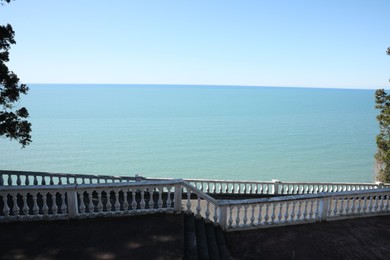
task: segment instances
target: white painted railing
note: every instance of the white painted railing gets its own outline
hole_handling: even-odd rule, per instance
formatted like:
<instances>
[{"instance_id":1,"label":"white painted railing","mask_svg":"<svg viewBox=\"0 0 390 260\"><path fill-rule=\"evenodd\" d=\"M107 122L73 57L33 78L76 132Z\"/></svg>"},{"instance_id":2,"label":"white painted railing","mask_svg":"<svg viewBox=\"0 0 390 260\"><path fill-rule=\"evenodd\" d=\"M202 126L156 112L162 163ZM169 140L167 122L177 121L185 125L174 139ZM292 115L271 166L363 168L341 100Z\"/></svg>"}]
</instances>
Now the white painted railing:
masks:
<instances>
[{"instance_id":1,"label":"white painted railing","mask_svg":"<svg viewBox=\"0 0 390 260\"><path fill-rule=\"evenodd\" d=\"M207 221L213 221L226 230L238 230L300 224L338 219L385 215L390 215L389 199L390 188L329 193L307 194L255 199L237 200L216 200L209 195L183 180L162 180L158 181L127 182L104 184L84 184L33 186L0 186L0 221L15 221L49 219L59 219L86 218L100 216L117 216L137 214L152 214L158 212L180 212L193 213L198 217L202 217Z\"/></svg>"},{"instance_id":2,"label":"white painted railing","mask_svg":"<svg viewBox=\"0 0 390 260\"><path fill-rule=\"evenodd\" d=\"M12 171L6 170L0 170L0 186L10 186L33 185L55 185L78 184L107 183L127 182L132 181L138 181L146 178L136 175L135 177L127 176L94 175L80 174L49 173L45 172Z\"/></svg>"},{"instance_id":3,"label":"white painted railing","mask_svg":"<svg viewBox=\"0 0 390 260\"><path fill-rule=\"evenodd\" d=\"M220 201L219 205L221 213L218 223L226 230L239 230L257 228L263 228L287 225L291 225L341 219L385 215L390 214L389 200L390 192L390 188L385 188L367 191L355 191L331 193L309 194L268 198L242 200Z\"/></svg>"},{"instance_id":4,"label":"white painted railing","mask_svg":"<svg viewBox=\"0 0 390 260\"><path fill-rule=\"evenodd\" d=\"M319 182L286 182L278 180L266 181L246 181L224 180L191 179L186 179L184 180L200 190L209 194L239 194L262 195L283 195L306 194L316 194L324 192L337 192L352 191L376 189L386 187L390 187L390 185L378 182L376 183L341 183L333 182L335 183Z\"/></svg>"},{"instance_id":5,"label":"white painted railing","mask_svg":"<svg viewBox=\"0 0 390 260\"><path fill-rule=\"evenodd\" d=\"M24 220L84 218L85 217L141 214L145 214L159 212L181 212L181 196L182 180L172 180L156 182L151 181L127 183L67 185L0 187L0 221L17 221Z\"/></svg>"}]
</instances>

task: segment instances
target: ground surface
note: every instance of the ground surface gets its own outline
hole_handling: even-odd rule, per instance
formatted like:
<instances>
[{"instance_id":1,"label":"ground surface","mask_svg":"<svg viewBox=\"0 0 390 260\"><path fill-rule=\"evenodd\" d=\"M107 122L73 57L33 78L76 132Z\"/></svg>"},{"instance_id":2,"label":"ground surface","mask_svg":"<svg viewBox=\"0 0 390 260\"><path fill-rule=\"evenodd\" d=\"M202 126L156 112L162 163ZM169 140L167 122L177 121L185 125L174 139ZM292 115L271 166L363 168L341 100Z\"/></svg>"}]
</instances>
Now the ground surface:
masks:
<instances>
[{"instance_id":1,"label":"ground surface","mask_svg":"<svg viewBox=\"0 0 390 260\"><path fill-rule=\"evenodd\" d=\"M114 218L106 218L83 220L15 223L0 223L0 259L74 259L182 259L184 246L183 241L183 215L149 215Z\"/></svg>"},{"instance_id":2,"label":"ground surface","mask_svg":"<svg viewBox=\"0 0 390 260\"><path fill-rule=\"evenodd\" d=\"M312 260L329 259L333 260L340 259L360 259L364 260L371 259L390 259L390 216L374 217L300 225L238 232L229 232L225 234L227 244L233 257L240 259L308 259Z\"/></svg>"}]
</instances>

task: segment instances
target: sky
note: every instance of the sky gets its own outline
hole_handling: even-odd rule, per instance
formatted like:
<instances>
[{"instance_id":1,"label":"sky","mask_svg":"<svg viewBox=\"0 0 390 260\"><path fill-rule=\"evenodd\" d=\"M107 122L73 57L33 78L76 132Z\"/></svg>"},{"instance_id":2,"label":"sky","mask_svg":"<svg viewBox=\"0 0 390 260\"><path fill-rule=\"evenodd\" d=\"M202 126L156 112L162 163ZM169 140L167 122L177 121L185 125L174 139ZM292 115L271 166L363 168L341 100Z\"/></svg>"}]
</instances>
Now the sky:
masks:
<instances>
[{"instance_id":1,"label":"sky","mask_svg":"<svg viewBox=\"0 0 390 260\"><path fill-rule=\"evenodd\" d=\"M19 77L23 83L75 83L106 84L179 84L212 85L279 86L345 88L364 88L375 89L389 86L390 70L390 57L384 53L390 45L389 23L390 0L310 0L306 1L300 0L198 0L194 1L174 0L119 0L113 1L91 0L69 0L65 1L39 0L29 1L17 0L0 7L0 24L10 23L14 27L17 44L11 48L9 66Z\"/></svg>"}]
</instances>

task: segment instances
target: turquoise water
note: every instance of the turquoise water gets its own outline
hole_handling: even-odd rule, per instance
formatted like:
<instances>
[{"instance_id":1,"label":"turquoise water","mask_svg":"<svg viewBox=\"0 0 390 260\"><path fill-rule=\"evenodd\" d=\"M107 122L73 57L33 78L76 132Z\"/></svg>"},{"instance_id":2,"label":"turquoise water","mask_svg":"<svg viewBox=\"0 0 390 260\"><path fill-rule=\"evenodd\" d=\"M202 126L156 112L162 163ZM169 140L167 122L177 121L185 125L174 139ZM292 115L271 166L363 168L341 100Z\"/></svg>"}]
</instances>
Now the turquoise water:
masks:
<instances>
[{"instance_id":1,"label":"turquoise water","mask_svg":"<svg viewBox=\"0 0 390 260\"><path fill-rule=\"evenodd\" d=\"M275 179L295 181L350 181L373 182L374 170L375 137L378 131L373 90L348 90L256 87L116 85L30 85L29 95L23 97L21 105L27 106L31 115L33 143L23 150L17 142L0 139L0 169L119 175L141 175L153 177L267 180Z\"/></svg>"}]
</instances>

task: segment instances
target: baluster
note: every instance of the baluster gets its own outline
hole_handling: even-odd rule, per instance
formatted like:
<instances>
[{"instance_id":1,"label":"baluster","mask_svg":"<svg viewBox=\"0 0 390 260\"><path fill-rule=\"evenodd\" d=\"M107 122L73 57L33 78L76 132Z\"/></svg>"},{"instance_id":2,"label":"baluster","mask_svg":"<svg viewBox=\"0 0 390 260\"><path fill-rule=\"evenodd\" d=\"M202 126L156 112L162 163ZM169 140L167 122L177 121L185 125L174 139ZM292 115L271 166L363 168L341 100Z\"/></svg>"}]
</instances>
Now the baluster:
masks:
<instances>
[{"instance_id":1,"label":"baluster","mask_svg":"<svg viewBox=\"0 0 390 260\"><path fill-rule=\"evenodd\" d=\"M218 219L218 207L214 205L214 213L213 220L214 218L214 223L217 223Z\"/></svg>"},{"instance_id":2,"label":"baluster","mask_svg":"<svg viewBox=\"0 0 390 260\"><path fill-rule=\"evenodd\" d=\"M104 191L97 191L98 195L98 202L97 207L99 215L100 214L102 214L103 210L102 196L102 192Z\"/></svg>"},{"instance_id":3,"label":"baluster","mask_svg":"<svg viewBox=\"0 0 390 260\"><path fill-rule=\"evenodd\" d=\"M361 200L360 196L357 196L356 200L357 199L356 213L359 214L360 214L361 207L360 202L361 204Z\"/></svg>"},{"instance_id":4,"label":"baluster","mask_svg":"<svg viewBox=\"0 0 390 260\"><path fill-rule=\"evenodd\" d=\"M340 200L336 197L335 196L334 201L333 216L337 216L338 208L338 202Z\"/></svg>"},{"instance_id":5,"label":"baluster","mask_svg":"<svg viewBox=\"0 0 390 260\"><path fill-rule=\"evenodd\" d=\"M259 189L260 187L259 194L263 194L263 184L260 184Z\"/></svg>"},{"instance_id":6,"label":"baluster","mask_svg":"<svg viewBox=\"0 0 390 260\"><path fill-rule=\"evenodd\" d=\"M9 194L5 194L3 197L3 212L5 217L9 217L10 216L9 212L10 214L10 208L8 206L8 202L7 195Z\"/></svg>"},{"instance_id":7,"label":"baluster","mask_svg":"<svg viewBox=\"0 0 390 260\"><path fill-rule=\"evenodd\" d=\"M247 213L248 205L244 205L244 214L243 223L245 226L248 220L247 215Z\"/></svg>"},{"instance_id":8,"label":"baluster","mask_svg":"<svg viewBox=\"0 0 390 260\"><path fill-rule=\"evenodd\" d=\"M19 174L17 175L17 179L16 183L17 185L21 185L21 179Z\"/></svg>"},{"instance_id":9,"label":"baluster","mask_svg":"<svg viewBox=\"0 0 390 260\"><path fill-rule=\"evenodd\" d=\"M385 210L388 211L389 209L389 205L390 207L389 202L389 194L390 196L389 192L387 195L386 193L386 199Z\"/></svg>"},{"instance_id":10,"label":"baluster","mask_svg":"<svg viewBox=\"0 0 390 260\"><path fill-rule=\"evenodd\" d=\"M261 224L262 218L262 210L263 204L260 204L259 206L258 219L257 217L258 223L259 224Z\"/></svg>"},{"instance_id":11,"label":"baluster","mask_svg":"<svg viewBox=\"0 0 390 260\"><path fill-rule=\"evenodd\" d=\"M312 219L314 214L313 207L314 201L312 200L310 200L310 204L309 215L309 219Z\"/></svg>"},{"instance_id":12,"label":"baluster","mask_svg":"<svg viewBox=\"0 0 390 260\"><path fill-rule=\"evenodd\" d=\"M33 195L33 202L34 204L33 209L33 213L34 215L38 215L39 211L39 208L37 202L38 192L37 194Z\"/></svg>"},{"instance_id":13,"label":"baluster","mask_svg":"<svg viewBox=\"0 0 390 260\"><path fill-rule=\"evenodd\" d=\"M112 209L111 196L111 191L107 191L109 192L106 192L106 211L107 213L111 213Z\"/></svg>"},{"instance_id":14,"label":"baluster","mask_svg":"<svg viewBox=\"0 0 390 260\"><path fill-rule=\"evenodd\" d=\"M269 216L269 205L267 202L266 207L264 219L264 223L267 224L268 224Z\"/></svg>"},{"instance_id":15,"label":"baluster","mask_svg":"<svg viewBox=\"0 0 390 260\"><path fill-rule=\"evenodd\" d=\"M131 206L132 204L132 210L135 211L137 207L136 198L136 193L134 189L132 192L132 201Z\"/></svg>"},{"instance_id":16,"label":"baluster","mask_svg":"<svg viewBox=\"0 0 390 260\"><path fill-rule=\"evenodd\" d=\"M123 209L125 213L127 213L129 209L129 205L127 197L128 193L127 195L127 190L122 190L123 192L123 199L124 197L123 204Z\"/></svg>"},{"instance_id":17,"label":"baluster","mask_svg":"<svg viewBox=\"0 0 390 260\"><path fill-rule=\"evenodd\" d=\"M169 186L167 189L168 189L167 199L166 204L167 204L167 208L171 208L172 203L171 196L171 188L173 188Z\"/></svg>"},{"instance_id":18,"label":"baluster","mask_svg":"<svg viewBox=\"0 0 390 260\"><path fill-rule=\"evenodd\" d=\"M62 178L60 175L58 178L58 185L62 185Z\"/></svg>"},{"instance_id":19,"label":"baluster","mask_svg":"<svg viewBox=\"0 0 390 260\"><path fill-rule=\"evenodd\" d=\"M11 186L12 186L12 176L10 173L8 176L8 185Z\"/></svg>"},{"instance_id":20,"label":"baluster","mask_svg":"<svg viewBox=\"0 0 390 260\"><path fill-rule=\"evenodd\" d=\"M116 212L119 213L120 209L119 194L120 190L117 190L115 193L115 202L114 207Z\"/></svg>"},{"instance_id":21,"label":"baluster","mask_svg":"<svg viewBox=\"0 0 390 260\"><path fill-rule=\"evenodd\" d=\"M87 193L88 201L88 210L89 214L93 214L94 212L93 196L93 191L89 191L91 192Z\"/></svg>"},{"instance_id":22,"label":"baluster","mask_svg":"<svg viewBox=\"0 0 390 260\"><path fill-rule=\"evenodd\" d=\"M54 185L53 176L50 176L50 185Z\"/></svg>"},{"instance_id":23,"label":"baluster","mask_svg":"<svg viewBox=\"0 0 390 260\"><path fill-rule=\"evenodd\" d=\"M251 206L252 208L250 221L252 222L249 224L254 225L255 218L254 213L255 209L255 205L252 204Z\"/></svg>"},{"instance_id":24,"label":"baluster","mask_svg":"<svg viewBox=\"0 0 390 260\"><path fill-rule=\"evenodd\" d=\"M232 215L233 207L231 206L229 206L229 212L230 210L229 214L229 218L228 223L229 227L232 227L233 220Z\"/></svg>"},{"instance_id":25,"label":"baluster","mask_svg":"<svg viewBox=\"0 0 390 260\"><path fill-rule=\"evenodd\" d=\"M369 201L368 209L368 213L372 213L373 204L372 203L372 196L371 194Z\"/></svg>"},{"instance_id":26,"label":"baluster","mask_svg":"<svg viewBox=\"0 0 390 260\"><path fill-rule=\"evenodd\" d=\"M84 201L84 192L80 192L79 194L80 200L80 207L79 205L80 212L81 214L85 214L85 211L86 207Z\"/></svg>"},{"instance_id":27,"label":"baluster","mask_svg":"<svg viewBox=\"0 0 390 260\"><path fill-rule=\"evenodd\" d=\"M50 194L50 196L52 203L51 208L52 214L53 216L57 215L58 209L57 203L56 200L56 193L52 194Z\"/></svg>"},{"instance_id":28,"label":"baluster","mask_svg":"<svg viewBox=\"0 0 390 260\"><path fill-rule=\"evenodd\" d=\"M4 185L4 181L3 174L0 174L0 186L3 186Z\"/></svg>"},{"instance_id":29,"label":"baluster","mask_svg":"<svg viewBox=\"0 0 390 260\"><path fill-rule=\"evenodd\" d=\"M65 198L66 200L65 196L65 192L61 194L61 210L62 214L66 214L67 212L67 207L65 203Z\"/></svg>"},{"instance_id":30,"label":"baluster","mask_svg":"<svg viewBox=\"0 0 390 260\"><path fill-rule=\"evenodd\" d=\"M289 208L290 202L288 201L285 202L286 207L284 215L284 219L286 223L288 218L289 217L289 213L287 212L289 212Z\"/></svg>"},{"instance_id":31,"label":"baluster","mask_svg":"<svg viewBox=\"0 0 390 260\"><path fill-rule=\"evenodd\" d=\"M245 182L243 185L243 194L246 194L247 192L247 188Z\"/></svg>"},{"instance_id":32,"label":"baluster","mask_svg":"<svg viewBox=\"0 0 390 260\"><path fill-rule=\"evenodd\" d=\"M372 199L374 199L373 212L377 212L378 206L378 196L379 195L375 196L376 197Z\"/></svg>"},{"instance_id":33,"label":"baluster","mask_svg":"<svg viewBox=\"0 0 390 260\"><path fill-rule=\"evenodd\" d=\"M298 208L296 216L297 216L297 220L300 220L301 214L301 201L298 201Z\"/></svg>"},{"instance_id":34,"label":"baluster","mask_svg":"<svg viewBox=\"0 0 390 260\"><path fill-rule=\"evenodd\" d=\"M33 185L38 185L38 182L36 174L35 176L34 174Z\"/></svg>"},{"instance_id":35,"label":"baluster","mask_svg":"<svg viewBox=\"0 0 390 260\"><path fill-rule=\"evenodd\" d=\"M332 203L334 203L334 199L330 198L329 199L329 203L327 213L328 216L330 216L332 212L332 208L330 207L332 207Z\"/></svg>"},{"instance_id":36,"label":"baluster","mask_svg":"<svg viewBox=\"0 0 390 260\"><path fill-rule=\"evenodd\" d=\"M275 223L274 222L276 216L275 215L275 211L276 203L272 203L272 210L271 219L271 223Z\"/></svg>"},{"instance_id":37,"label":"baluster","mask_svg":"<svg viewBox=\"0 0 390 260\"><path fill-rule=\"evenodd\" d=\"M206 193L210 193L210 183L205 183L206 187Z\"/></svg>"},{"instance_id":38,"label":"baluster","mask_svg":"<svg viewBox=\"0 0 390 260\"><path fill-rule=\"evenodd\" d=\"M42 194L43 205L42 208L42 212L44 216L48 216L48 208L49 210L47 203L47 192L46 194Z\"/></svg>"},{"instance_id":39,"label":"baluster","mask_svg":"<svg viewBox=\"0 0 390 260\"><path fill-rule=\"evenodd\" d=\"M292 208L290 216L290 221L293 221L295 216L295 209L296 201L293 201L292 204Z\"/></svg>"},{"instance_id":40,"label":"baluster","mask_svg":"<svg viewBox=\"0 0 390 260\"><path fill-rule=\"evenodd\" d=\"M308 200L305 200L303 214L303 220L306 220L307 218L307 212Z\"/></svg>"},{"instance_id":41,"label":"baluster","mask_svg":"<svg viewBox=\"0 0 390 260\"><path fill-rule=\"evenodd\" d=\"M188 189L187 191L187 204L186 202L187 209L187 213L190 213L191 211L191 203L190 199L191 197L191 193Z\"/></svg>"},{"instance_id":42,"label":"baluster","mask_svg":"<svg viewBox=\"0 0 390 260\"><path fill-rule=\"evenodd\" d=\"M258 194L258 184L255 184L254 187L254 193L257 194Z\"/></svg>"},{"instance_id":43,"label":"baluster","mask_svg":"<svg viewBox=\"0 0 390 260\"><path fill-rule=\"evenodd\" d=\"M27 173L25 176L25 185L29 185L30 183L29 179L29 175ZM0 185L1 185L1 184L0 183Z\"/></svg>"},{"instance_id":44,"label":"baluster","mask_svg":"<svg viewBox=\"0 0 390 260\"><path fill-rule=\"evenodd\" d=\"M282 209L283 203L281 202L278 203L279 205L278 220L278 222L281 222L282 216Z\"/></svg>"},{"instance_id":45,"label":"baluster","mask_svg":"<svg viewBox=\"0 0 390 260\"><path fill-rule=\"evenodd\" d=\"M209 219L210 213L209 208L210 204L210 203L211 202L207 201L206 206L205 217L206 215L206 220L211 220Z\"/></svg>"},{"instance_id":46,"label":"baluster","mask_svg":"<svg viewBox=\"0 0 390 260\"><path fill-rule=\"evenodd\" d=\"M384 194L381 194L380 197L381 197L380 200L379 211L382 212L384 205L383 200L384 202Z\"/></svg>"},{"instance_id":47,"label":"baluster","mask_svg":"<svg viewBox=\"0 0 390 260\"><path fill-rule=\"evenodd\" d=\"M18 216L19 216L19 211L20 209L18 205L17 204L17 195L16 193L13 197L13 211L12 209L13 215Z\"/></svg>"},{"instance_id":48,"label":"baluster","mask_svg":"<svg viewBox=\"0 0 390 260\"><path fill-rule=\"evenodd\" d=\"M29 208L27 202L27 197L29 193L25 193L27 194L24 194L23 199L23 213L24 215L28 215L29 211Z\"/></svg>"},{"instance_id":49,"label":"baluster","mask_svg":"<svg viewBox=\"0 0 390 260\"><path fill-rule=\"evenodd\" d=\"M269 194L269 186L270 185L266 184L265 189L265 194Z\"/></svg>"},{"instance_id":50,"label":"baluster","mask_svg":"<svg viewBox=\"0 0 390 260\"><path fill-rule=\"evenodd\" d=\"M196 215L198 217L200 217L201 206L200 205L200 200L201 200L199 196L198 196L197 200Z\"/></svg>"},{"instance_id":51,"label":"baluster","mask_svg":"<svg viewBox=\"0 0 390 260\"><path fill-rule=\"evenodd\" d=\"M344 198L340 197L341 204L340 202L339 216L340 215L342 215L344 211L344 204L343 206L344 202Z\"/></svg>"},{"instance_id":52,"label":"baluster","mask_svg":"<svg viewBox=\"0 0 390 260\"><path fill-rule=\"evenodd\" d=\"M363 213L367 213L366 209L367 211L367 195L364 195L363 204L362 211Z\"/></svg>"},{"instance_id":53,"label":"baluster","mask_svg":"<svg viewBox=\"0 0 390 260\"><path fill-rule=\"evenodd\" d=\"M154 203L155 205L153 195L153 189L150 189L149 193L150 193L149 208L150 209L154 209Z\"/></svg>"},{"instance_id":54,"label":"baluster","mask_svg":"<svg viewBox=\"0 0 390 260\"><path fill-rule=\"evenodd\" d=\"M350 213L353 214L355 213L355 197L353 196L351 197L352 203L350 204L352 204L350 209Z\"/></svg>"},{"instance_id":55,"label":"baluster","mask_svg":"<svg viewBox=\"0 0 390 260\"><path fill-rule=\"evenodd\" d=\"M318 219L319 217L319 203L320 203L319 199L316 199L316 203L315 218Z\"/></svg>"},{"instance_id":56,"label":"baluster","mask_svg":"<svg viewBox=\"0 0 390 260\"><path fill-rule=\"evenodd\" d=\"M43 185L47 185L46 184L45 176L42 176L41 184Z\"/></svg>"},{"instance_id":57,"label":"baluster","mask_svg":"<svg viewBox=\"0 0 390 260\"><path fill-rule=\"evenodd\" d=\"M70 177L68 177L70 176L66 177L66 182L67 180L66 184L70 184Z\"/></svg>"},{"instance_id":58,"label":"baluster","mask_svg":"<svg viewBox=\"0 0 390 260\"><path fill-rule=\"evenodd\" d=\"M142 189L141 192L141 199L140 206L142 210L145 209L146 202L145 201L144 193L145 189Z\"/></svg>"},{"instance_id":59,"label":"baluster","mask_svg":"<svg viewBox=\"0 0 390 260\"><path fill-rule=\"evenodd\" d=\"M350 208L349 207L349 198L347 197L343 200L346 200L345 214L348 215L349 213Z\"/></svg>"},{"instance_id":60,"label":"baluster","mask_svg":"<svg viewBox=\"0 0 390 260\"><path fill-rule=\"evenodd\" d=\"M157 205L158 203L158 208L161 209L162 209L163 203L162 197L163 187L160 187L158 190L159 197L158 200Z\"/></svg>"},{"instance_id":61,"label":"baluster","mask_svg":"<svg viewBox=\"0 0 390 260\"><path fill-rule=\"evenodd\" d=\"M237 206L236 209L237 207L237 214L235 222L236 222L236 226L239 226L240 220L240 210L241 206Z\"/></svg>"}]
</instances>

